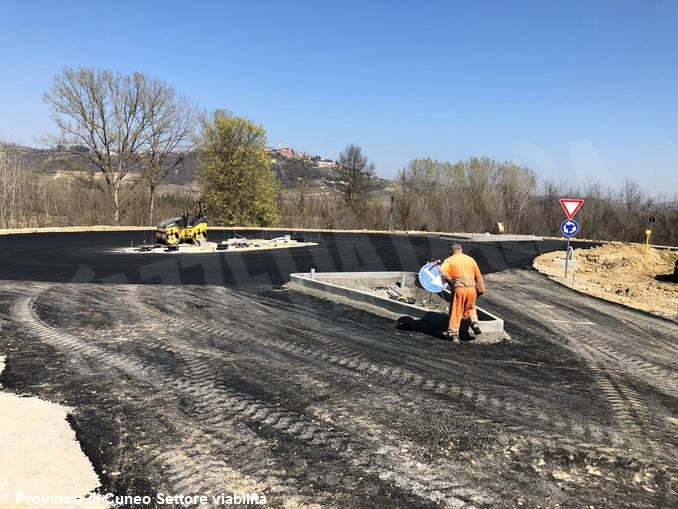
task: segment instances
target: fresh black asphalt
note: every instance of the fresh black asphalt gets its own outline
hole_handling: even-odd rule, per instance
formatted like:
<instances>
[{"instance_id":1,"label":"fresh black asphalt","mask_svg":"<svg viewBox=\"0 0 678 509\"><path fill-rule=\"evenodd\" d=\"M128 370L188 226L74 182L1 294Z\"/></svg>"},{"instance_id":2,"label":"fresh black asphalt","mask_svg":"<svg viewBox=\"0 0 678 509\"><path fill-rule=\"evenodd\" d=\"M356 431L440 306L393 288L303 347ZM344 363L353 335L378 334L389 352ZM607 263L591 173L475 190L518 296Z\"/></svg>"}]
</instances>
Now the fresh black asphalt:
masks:
<instances>
[{"instance_id":1,"label":"fresh black asphalt","mask_svg":"<svg viewBox=\"0 0 678 509\"><path fill-rule=\"evenodd\" d=\"M264 252L260 251L240 253L234 252L171 255L166 253L152 254L143 253L135 254L115 252L119 248L143 244L152 238L151 232L129 231L113 232L43 233L0 236L0 279L54 282L99 282L141 284L225 284L231 286L279 285L288 281L290 273L308 271L312 268L323 271L417 270L426 261L446 257L452 240L431 236L339 233L269 232L241 230L239 234L252 238L288 234L300 240L319 243L314 247ZM563 240L536 241L465 243L466 252L475 257L484 273L496 272L510 268L529 268L535 255L565 247ZM211 234L210 240L219 241L223 236L233 234L216 231Z\"/></svg>"},{"instance_id":2,"label":"fresh black asphalt","mask_svg":"<svg viewBox=\"0 0 678 509\"><path fill-rule=\"evenodd\" d=\"M102 481L102 491L118 494L212 494L253 491L267 494L268 507L677 507L678 324L570 291L530 269L534 255L564 247L561 241L545 241L465 244L486 274L488 291L481 304L505 319L512 343L495 345L453 345L434 336L400 329L391 321L349 307L284 290L290 271L416 270L424 261L445 256L451 240L436 237L330 233L294 235L319 246L269 252L202 254L121 254L114 249L142 242L144 233L119 232L0 236L0 355L7 355L7 367L0 380L5 389L72 406L70 421ZM249 236L273 234L241 231Z\"/></svg>"}]
</instances>

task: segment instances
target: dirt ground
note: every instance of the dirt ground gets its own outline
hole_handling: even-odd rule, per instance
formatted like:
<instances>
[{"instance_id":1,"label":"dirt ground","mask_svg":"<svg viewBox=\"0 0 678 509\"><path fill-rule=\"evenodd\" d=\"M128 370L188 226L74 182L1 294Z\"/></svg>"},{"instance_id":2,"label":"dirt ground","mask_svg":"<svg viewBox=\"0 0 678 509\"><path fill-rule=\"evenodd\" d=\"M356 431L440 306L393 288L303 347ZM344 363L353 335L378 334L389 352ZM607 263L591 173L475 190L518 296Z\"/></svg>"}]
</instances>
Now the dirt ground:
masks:
<instances>
[{"instance_id":1,"label":"dirt ground","mask_svg":"<svg viewBox=\"0 0 678 509\"><path fill-rule=\"evenodd\" d=\"M599 247L575 250L574 255L575 263L568 267L568 277L566 282L564 276L564 251L556 251L543 254L535 259L534 266L540 272L579 291L598 297L673 319L678 319L678 284L668 281L658 281L655 276L672 274L678 253L674 251L650 248L647 262L644 261L644 246L636 244L611 243Z\"/></svg>"}]
</instances>

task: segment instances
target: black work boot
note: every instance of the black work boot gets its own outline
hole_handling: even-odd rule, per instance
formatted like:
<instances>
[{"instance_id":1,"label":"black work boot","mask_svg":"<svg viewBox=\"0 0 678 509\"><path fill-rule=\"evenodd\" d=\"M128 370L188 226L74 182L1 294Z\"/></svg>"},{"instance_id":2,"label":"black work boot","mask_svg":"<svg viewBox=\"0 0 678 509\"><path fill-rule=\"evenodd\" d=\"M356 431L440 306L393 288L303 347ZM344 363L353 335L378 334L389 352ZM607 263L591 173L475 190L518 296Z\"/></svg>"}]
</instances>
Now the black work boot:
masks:
<instances>
[{"instance_id":1,"label":"black work boot","mask_svg":"<svg viewBox=\"0 0 678 509\"><path fill-rule=\"evenodd\" d=\"M459 336L458 332L451 331L447 331L443 333L443 337L447 338L449 340L453 343L459 343Z\"/></svg>"},{"instance_id":2,"label":"black work boot","mask_svg":"<svg viewBox=\"0 0 678 509\"><path fill-rule=\"evenodd\" d=\"M473 321L471 325L471 327L473 331L476 336L481 334L482 332L480 328L479 324L477 321Z\"/></svg>"}]
</instances>

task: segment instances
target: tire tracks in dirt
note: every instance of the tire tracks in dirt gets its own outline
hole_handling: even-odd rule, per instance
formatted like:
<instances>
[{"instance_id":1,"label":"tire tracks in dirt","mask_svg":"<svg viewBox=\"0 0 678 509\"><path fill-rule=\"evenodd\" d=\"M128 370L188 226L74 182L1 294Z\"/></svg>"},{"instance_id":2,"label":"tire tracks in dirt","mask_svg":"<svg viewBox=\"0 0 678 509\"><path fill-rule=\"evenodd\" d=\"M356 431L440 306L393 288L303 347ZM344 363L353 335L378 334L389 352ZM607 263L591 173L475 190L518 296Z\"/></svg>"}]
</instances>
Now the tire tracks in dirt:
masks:
<instances>
[{"instance_id":1,"label":"tire tracks in dirt","mask_svg":"<svg viewBox=\"0 0 678 509\"><path fill-rule=\"evenodd\" d=\"M189 376L174 379L155 367L142 365L138 360L120 353L111 353L104 348L90 344L72 335L60 331L41 321L32 310L35 297L24 297L14 306L13 315L21 325L49 344L76 354L95 359L155 388L171 389L180 395L195 400L193 408L202 412L206 419L198 419L204 424L221 429L229 423L229 419L243 419L269 428L300 442L332 450L350 465L357 466L366 473L376 475L379 479L425 500L448 507L466 507L470 502L439 490L448 484L422 484L418 479L422 468L410 471L382 451L376 454L368 449L366 445L335 429L329 429L304 416L234 390L210 377L210 370L198 359L194 357L190 346L182 349L174 345L169 349L176 354L178 350L184 364L189 367ZM215 462L210 454L201 453L196 444L187 450L181 450L182 460L173 462L169 460L178 456L177 451L162 449L148 460L162 462L163 468L169 475L168 485L179 492L213 493L216 479L230 479L232 484L243 484L242 476L232 471L223 463ZM267 480L271 478L271 469L266 468ZM223 448L223 444L214 440L210 441ZM431 471L430 476L439 476L439 473ZM237 446L246 445L242 440Z\"/></svg>"},{"instance_id":2,"label":"tire tracks in dirt","mask_svg":"<svg viewBox=\"0 0 678 509\"><path fill-rule=\"evenodd\" d=\"M217 451L243 454L262 443L252 432L242 437L242 431L227 427L225 422L220 421L221 436L217 439L203 432L192 433L189 444L178 447L169 442L159 447L154 443L155 452L147 457L146 462L153 464L168 475L166 485L176 493L193 493L220 494L218 490L235 492L243 487L258 488L258 484L230 468L226 463L213 460L216 454L207 447L212 445ZM104 366L111 367L153 390L165 391L169 389L179 396L198 399L205 407L211 407L215 398L215 388L196 386L191 378L175 378L168 376L158 368L142 364L135 359L118 353L111 353L104 348L58 330L40 320L34 313L33 304L36 296L19 298L13 309L12 317L26 330L48 344L71 354L77 354L94 360ZM223 437L231 436L229 432L238 438L224 442ZM207 414L203 419L209 419L212 414ZM267 489L279 487L267 485Z\"/></svg>"},{"instance_id":3,"label":"tire tracks in dirt","mask_svg":"<svg viewBox=\"0 0 678 509\"><path fill-rule=\"evenodd\" d=\"M609 438L604 430L590 424L578 429L563 416L557 421L550 420L539 410L537 402L530 404L526 401L519 402L502 399L489 390L483 391L444 379L435 378L425 373L420 374L390 363L380 364L375 363L347 347L327 338L323 334L313 331L308 321L301 318L304 324L304 330L294 329L295 335L280 329L288 319L269 313L266 318L276 326L265 328L263 319L257 322L256 326L245 331L240 329L235 335L228 327L228 316L221 321L210 318L197 320L190 318L173 319L163 314L157 314L155 319L169 321L169 327L186 327L203 334L229 339L229 345L245 339L268 350L284 352L302 361L312 359L344 371L357 374L403 397L416 401L426 398L441 398L447 402L459 401L471 406L475 411L496 424L506 425L505 419L517 419L524 424L508 424L512 432L535 433L535 423L539 423L553 437L565 442L574 442L568 434L576 432L578 437L587 439L583 444L590 446L591 442L608 442ZM533 408L533 412L527 412L525 408ZM503 419L497 420L496 415L501 415ZM282 339L283 335L294 340ZM226 290L229 295L236 292ZM324 348L313 347L313 343Z\"/></svg>"},{"instance_id":4,"label":"tire tracks in dirt","mask_svg":"<svg viewBox=\"0 0 678 509\"><path fill-rule=\"evenodd\" d=\"M658 423L657 417L650 409L647 402L630 385L627 377L649 384L659 391L675 397L675 386L672 374L649 363L632 358L617 350L615 343L609 336L615 333L609 329L605 335L597 329L598 325L593 323L582 326L569 323L565 320L555 320L550 318L553 312L549 309L543 309L539 320L526 315L524 305L529 301L557 303L554 299L547 300L548 296L543 288L534 294L527 293L523 286L520 291L525 299L521 301L499 293L493 296L496 303L516 316L523 315L521 322L533 322L543 329L541 337L552 337L585 361L590 370L591 374L610 407L620 427L621 434L615 440L619 446L631 435L635 448L665 462L670 468L675 458L672 448L667 449L665 444L656 440L666 433L666 428ZM562 311L562 304L555 309Z\"/></svg>"},{"instance_id":5,"label":"tire tracks in dirt","mask_svg":"<svg viewBox=\"0 0 678 509\"><path fill-rule=\"evenodd\" d=\"M404 456L401 449L395 445L380 444L374 440L365 441L364 435L359 439L353 434L326 429L322 426L297 413L293 413L254 398L238 398L232 395L225 403L255 423L270 427L280 433L289 435L296 440L329 449L340 455L349 464L357 466L367 474L373 474L423 498L447 507L464 507L470 505L487 503L489 499L467 487L457 494L455 486L446 479L447 472L454 471L453 465L444 465L429 466L415 459ZM182 328L218 338L223 341L227 339L229 344L238 344L244 340L256 342L255 336L227 333L222 326L201 320L179 319L146 305L145 313L152 313L155 320L166 323L176 329ZM195 375L199 385L213 387L220 384L214 380L212 371L205 362L193 356L193 348L173 341L170 348L181 355L184 362ZM258 341L265 347L271 346L269 341ZM424 476L426 483L419 481ZM308 359L303 354L300 359ZM222 391L227 391L226 387L221 387Z\"/></svg>"}]
</instances>

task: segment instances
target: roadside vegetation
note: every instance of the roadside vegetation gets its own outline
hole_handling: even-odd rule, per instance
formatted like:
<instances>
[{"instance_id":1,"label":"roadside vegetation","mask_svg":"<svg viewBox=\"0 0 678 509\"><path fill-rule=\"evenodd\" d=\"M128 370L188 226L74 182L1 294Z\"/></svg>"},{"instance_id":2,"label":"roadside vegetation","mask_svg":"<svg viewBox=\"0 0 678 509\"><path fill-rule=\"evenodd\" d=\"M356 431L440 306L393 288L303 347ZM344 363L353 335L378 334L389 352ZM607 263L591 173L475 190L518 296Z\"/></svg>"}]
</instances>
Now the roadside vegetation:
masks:
<instances>
[{"instance_id":1,"label":"roadside vegetation","mask_svg":"<svg viewBox=\"0 0 678 509\"><path fill-rule=\"evenodd\" d=\"M201 137L199 145L199 160L202 196L213 221L226 226L246 225L271 226L278 223L277 197L279 190L279 182L276 175L272 170L270 159L265 152L266 144L266 135L263 127L245 118L236 116L224 111L215 111L211 117L203 116L201 123Z\"/></svg>"},{"instance_id":2,"label":"roadside vegetation","mask_svg":"<svg viewBox=\"0 0 678 509\"><path fill-rule=\"evenodd\" d=\"M0 228L107 224L148 225L195 207L199 198L204 200L211 224L307 228L386 229L462 232L495 231L501 222L506 233L558 236L563 215L558 200L562 197L581 197L587 202L578 216L584 238L641 242L650 217L654 217L652 240L656 244L678 245L678 196L654 198L633 181L626 179L616 188L592 181L579 188L539 179L534 170L508 161L502 162L479 156L455 163L419 157L406 164L391 183L379 178L373 163L358 144L349 144L327 168L318 165L319 157L275 161L267 152L266 128L251 120L223 111L199 114L196 106L167 83L137 72L129 75L86 69L64 69L43 97L53 112L58 134L48 139L53 151L47 156L56 172L37 169L24 155L23 148L0 142Z\"/></svg>"}]
</instances>

